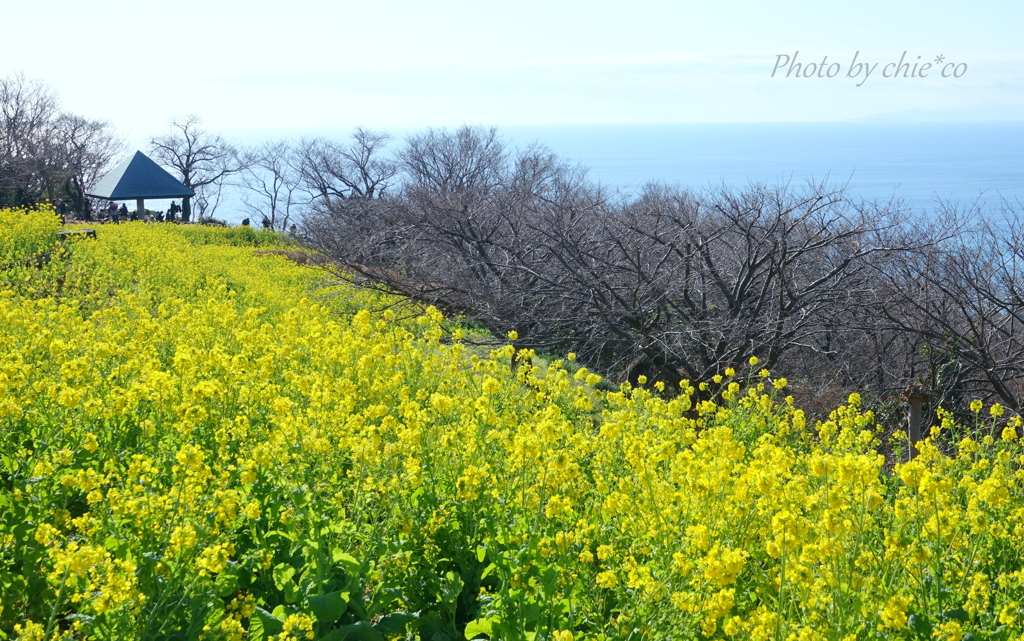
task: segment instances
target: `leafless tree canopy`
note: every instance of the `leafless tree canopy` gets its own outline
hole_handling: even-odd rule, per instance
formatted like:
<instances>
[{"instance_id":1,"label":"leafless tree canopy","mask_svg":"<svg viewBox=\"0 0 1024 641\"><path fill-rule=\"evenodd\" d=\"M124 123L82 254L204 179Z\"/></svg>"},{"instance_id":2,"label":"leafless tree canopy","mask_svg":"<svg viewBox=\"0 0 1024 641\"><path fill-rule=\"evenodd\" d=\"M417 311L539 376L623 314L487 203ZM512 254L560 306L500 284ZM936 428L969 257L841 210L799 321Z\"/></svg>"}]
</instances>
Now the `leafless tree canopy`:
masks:
<instances>
[{"instance_id":1,"label":"leafless tree canopy","mask_svg":"<svg viewBox=\"0 0 1024 641\"><path fill-rule=\"evenodd\" d=\"M880 307L883 317L893 329L918 337L924 348L922 352L926 365L920 374L946 405L962 404L974 398L993 399L1018 411L1024 408L1024 293L1024 238L1020 229L1024 219L1019 204L1004 202L999 216L983 217L975 210L965 212L947 204L937 213L944 220L964 220L961 231L936 240L929 250L909 253L882 274L892 290L891 303Z\"/></svg>"},{"instance_id":2,"label":"leafless tree canopy","mask_svg":"<svg viewBox=\"0 0 1024 641\"><path fill-rule=\"evenodd\" d=\"M241 181L243 189L243 204L250 216L255 218L261 225L270 229L284 230L288 228L294 216L300 208L309 204L309 199L301 189L299 181L298 156L288 141L272 141L245 151Z\"/></svg>"},{"instance_id":3,"label":"leafless tree canopy","mask_svg":"<svg viewBox=\"0 0 1024 641\"><path fill-rule=\"evenodd\" d=\"M20 73L0 78L0 202L15 204L25 198L71 199L74 209L82 209L85 189L93 185L110 167L113 160L122 153L124 145L106 122L89 120L83 117L61 111L56 94L43 83L25 79Z\"/></svg>"},{"instance_id":4,"label":"leafless tree canopy","mask_svg":"<svg viewBox=\"0 0 1024 641\"><path fill-rule=\"evenodd\" d=\"M574 350L587 365L618 378L635 380L641 374L674 386L684 379L700 382L757 357L760 364L812 394L856 390L890 393L911 378L922 379L940 397L954 403L991 394L1016 410L1024 402L1022 269L1024 251L1018 209L1008 205L999 225L947 205L929 224L909 215L899 202L864 203L825 183L711 189L695 192L652 183L633 196L609 195L588 179L585 172L539 147L509 149L492 128L464 127L455 131L433 130L409 138L392 156L394 165L372 163L381 147L363 145L362 166L388 166L388 191L359 191L336 176L352 176L311 151L329 147L308 143L303 155L305 184L318 186L319 204L302 222L306 240L336 261L338 275L360 285L395 291L477 321L498 337L515 329L519 346L560 353Z\"/></svg>"},{"instance_id":5,"label":"leafless tree canopy","mask_svg":"<svg viewBox=\"0 0 1024 641\"><path fill-rule=\"evenodd\" d=\"M187 222L190 218L193 204L200 217L212 216L220 202L227 180L245 169L245 163L238 150L220 136L204 129L200 117L193 115L171 120L168 133L150 139L150 152L156 162L175 171L183 184L197 193L194 200L186 199L182 207L182 219Z\"/></svg>"},{"instance_id":6,"label":"leafless tree canopy","mask_svg":"<svg viewBox=\"0 0 1024 641\"><path fill-rule=\"evenodd\" d=\"M381 154L391 140L389 134L357 128L348 143L338 143L322 138L305 139L300 142L296 151L295 165L300 183L312 202L320 208L342 207L348 199L367 200L382 197L386 192L397 172L395 163Z\"/></svg>"}]
</instances>

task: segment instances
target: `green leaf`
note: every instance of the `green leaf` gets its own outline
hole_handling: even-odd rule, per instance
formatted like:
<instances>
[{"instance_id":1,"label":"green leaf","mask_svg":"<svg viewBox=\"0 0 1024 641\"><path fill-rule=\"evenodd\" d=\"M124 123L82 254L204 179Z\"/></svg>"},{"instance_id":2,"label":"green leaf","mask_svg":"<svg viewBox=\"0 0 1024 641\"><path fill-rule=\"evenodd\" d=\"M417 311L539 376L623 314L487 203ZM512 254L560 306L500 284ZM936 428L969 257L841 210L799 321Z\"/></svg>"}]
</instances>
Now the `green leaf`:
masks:
<instances>
[{"instance_id":1,"label":"green leaf","mask_svg":"<svg viewBox=\"0 0 1024 641\"><path fill-rule=\"evenodd\" d=\"M540 621L546 613L542 611L540 606L536 603L529 603L521 609L523 619L528 623L534 623Z\"/></svg>"},{"instance_id":2,"label":"green leaf","mask_svg":"<svg viewBox=\"0 0 1024 641\"><path fill-rule=\"evenodd\" d=\"M419 506L419 499L424 493L424 487L420 486L410 495L409 500L413 506Z\"/></svg>"},{"instance_id":3,"label":"green leaf","mask_svg":"<svg viewBox=\"0 0 1024 641\"><path fill-rule=\"evenodd\" d=\"M296 569L287 564L283 563L274 567L273 572L273 577L276 587L280 590L284 590L286 585L290 583L292 578L296 572Z\"/></svg>"},{"instance_id":4,"label":"green leaf","mask_svg":"<svg viewBox=\"0 0 1024 641\"><path fill-rule=\"evenodd\" d=\"M339 627L332 630L326 636L321 637L321 641L385 641L383 636L378 632L366 621L360 621L360 622Z\"/></svg>"},{"instance_id":5,"label":"green leaf","mask_svg":"<svg viewBox=\"0 0 1024 641\"><path fill-rule=\"evenodd\" d=\"M932 624L927 615L921 614L912 614L909 618L908 623L910 628L914 630L917 634L927 638L930 638L932 630Z\"/></svg>"},{"instance_id":6,"label":"green leaf","mask_svg":"<svg viewBox=\"0 0 1024 641\"><path fill-rule=\"evenodd\" d=\"M249 569L242 566L239 566L235 568L234 572L238 579L240 587L249 587L253 582L254 577L252 573Z\"/></svg>"},{"instance_id":7,"label":"green leaf","mask_svg":"<svg viewBox=\"0 0 1024 641\"><path fill-rule=\"evenodd\" d=\"M293 582L285 583L284 590L284 595L286 603L295 604L299 599L300 594L297 586Z\"/></svg>"},{"instance_id":8,"label":"green leaf","mask_svg":"<svg viewBox=\"0 0 1024 641\"><path fill-rule=\"evenodd\" d=\"M461 593L465 585L461 577L453 572L447 572L445 576L446 580L441 588L441 600L443 603L454 604Z\"/></svg>"},{"instance_id":9,"label":"green leaf","mask_svg":"<svg viewBox=\"0 0 1024 641\"><path fill-rule=\"evenodd\" d=\"M489 637L493 636L493 629L494 617L486 617L470 621L466 626L464 635L467 640L474 639L481 635L485 635Z\"/></svg>"},{"instance_id":10,"label":"green leaf","mask_svg":"<svg viewBox=\"0 0 1024 641\"><path fill-rule=\"evenodd\" d=\"M486 557L486 547L478 546L476 551L478 560L482 564Z\"/></svg>"},{"instance_id":11,"label":"green leaf","mask_svg":"<svg viewBox=\"0 0 1024 641\"><path fill-rule=\"evenodd\" d=\"M383 635L404 635L409 624L419 619L418 614L403 612L395 612L383 616L374 624L373 628Z\"/></svg>"},{"instance_id":12,"label":"green leaf","mask_svg":"<svg viewBox=\"0 0 1024 641\"><path fill-rule=\"evenodd\" d=\"M340 619L345 613L348 606L349 592L339 591L341 590L318 596L311 596L307 598L310 608L316 617L317 621L332 623Z\"/></svg>"},{"instance_id":13,"label":"green leaf","mask_svg":"<svg viewBox=\"0 0 1024 641\"><path fill-rule=\"evenodd\" d=\"M333 562L343 565L348 570L353 573L358 573L360 566L360 564L356 558L339 548L335 548L332 552L332 556Z\"/></svg>"},{"instance_id":14,"label":"green leaf","mask_svg":"<svg viewBox=\"0 0 1024 641\"><path fill-rule=\"evenodd\" d=\"M966 610L958 607L938 615L941 620L948 620L953 619L962 622L967 622L970 617Z\"/></svg>"},{"instance_id":15,"label":"green leaf","mask_svg":"<svg viewBox=\"0 0 1024 641\"><path fill-rule=\"evenodd\" d=\"M248 641L263 641L270 636L265 630L261 618L254 614L250 619L248 631Z\"/></svg>"},{"instance_id":16,"label":"green leaf","mask_svg":"<svg viewBox=\"0 0 1024 641\"><path fill-rule=\"evenodd\" d=\"M988 638L988 641L1005 641L1010 638L1011 633L1011 629L1005 625L1000 625L996 630L992 632Z\"/></svg>"},{"instance_id":17,"label":"green leaf","mask_svg":"<svg viewBox=\"0 0 1024 641\"><path fill-rule=\"evenodd\" d=\"M394 587L377 590L374 594L371 602L366 609L367 619L371 619L378 614L385 611L396 601L403 598L403 590Z\"/></svg>"},{"instance_id":18,"label":"green leaf","mask_svg":"<svg viewBox=\"0 0 1024 641\"><path fill-rule=\"evenodd\" d=\"M220 597L225 597L229 596L237 591L239 587L239 581L237 575L227 572L222 572L217 577L214 583L214 587L216 594Z\"/></svg>"},{"instance_id":19,"label":"green leaf","mask_svg":"<svg viewBox=\"0 0 1024 641\"><path fill-rule=\"evenodd\" d=\"M263 639L273 635L279 634L283 628L283 622L277 619L274 615L262 608L257 607L255 611L255 616L250 619L250 639L253 639L252 627L258 624L261 631L264 636L259 638Z\"/></svg>"}]
</instances>

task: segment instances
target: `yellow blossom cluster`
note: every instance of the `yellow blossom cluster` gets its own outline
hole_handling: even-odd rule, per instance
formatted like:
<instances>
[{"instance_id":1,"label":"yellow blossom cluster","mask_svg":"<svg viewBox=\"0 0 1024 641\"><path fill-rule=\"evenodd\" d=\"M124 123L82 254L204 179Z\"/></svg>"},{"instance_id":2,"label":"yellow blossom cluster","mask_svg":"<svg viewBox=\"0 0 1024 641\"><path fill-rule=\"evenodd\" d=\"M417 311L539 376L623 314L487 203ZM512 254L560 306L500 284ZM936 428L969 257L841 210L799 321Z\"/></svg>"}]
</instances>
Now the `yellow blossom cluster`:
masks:
<instances>
[{"instance_id":1,"label":"yellow blossom cluster","mask_svg":"<svg viewBox=\"0 0 1024 641\"><path fill-rule=\"evenodd\" d=\"M362 638L621 639L1017 639L1024 629L1024 447L1017 437L1020 419L990 408L988 433L960 431L948 415L908 462L886 462L876 421L854 394L824 422L810 426L779 378L725 372L716 383L684 383L675 395L645 385L612 387L568 357L549 361L509 344L489 352L473 346L437 309L415 310L379 296L342 287L315 289L321 273L274 255L252 254L273 239L247 232L134 223L99 228L96 239L69 240L67 252L44 265L0 270L0 635L25 638L270 639ZM55 242L56 223L46 214L0 213L0 235L19 258Z\"/></svg>"}]
</instances>

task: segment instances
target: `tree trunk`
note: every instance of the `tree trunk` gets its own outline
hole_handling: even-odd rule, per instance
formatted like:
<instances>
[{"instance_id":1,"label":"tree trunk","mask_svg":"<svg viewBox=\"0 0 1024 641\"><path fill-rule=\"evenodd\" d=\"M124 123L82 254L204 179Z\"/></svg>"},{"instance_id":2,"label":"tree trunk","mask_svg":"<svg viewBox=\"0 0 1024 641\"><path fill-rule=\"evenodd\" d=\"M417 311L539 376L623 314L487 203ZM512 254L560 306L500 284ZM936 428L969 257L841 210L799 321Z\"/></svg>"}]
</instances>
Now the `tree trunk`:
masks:
<instances>
[{"instance_id":1,"label":"tree trunk","mask_svg":"<svg viewBox=\"0 0 1024 641\"><path fill-rule=\"evenodd\" d=\"M83 191L80 187L77 178L71 178L66 181L65 190L71 196L72 204L72 211L78 213L84 211L84 198Z\"/></svg>"},{"instance_id":2,"label":"tree trunk","mask_svg":"<svg viewBox=\"0 0 1024 641\"><path fill-rule=\"evenodd\" d=\"M189 222L191 214L191 208L190 197L184 197L182 202L181 215L181 222Z\"/></svg>"}]
</instances>

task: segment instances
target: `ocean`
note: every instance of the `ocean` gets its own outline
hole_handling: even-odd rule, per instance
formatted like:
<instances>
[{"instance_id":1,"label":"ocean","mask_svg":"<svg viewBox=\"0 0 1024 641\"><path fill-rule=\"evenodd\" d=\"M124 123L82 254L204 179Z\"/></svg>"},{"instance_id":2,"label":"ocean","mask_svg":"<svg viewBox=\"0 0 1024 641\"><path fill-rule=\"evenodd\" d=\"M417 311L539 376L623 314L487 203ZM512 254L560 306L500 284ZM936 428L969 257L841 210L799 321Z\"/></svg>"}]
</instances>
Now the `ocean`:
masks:
<instances>
[{"instance_id":1,"label":"ocean","mask_svg":"<svg viewBox=\"0 0 1024 641\"><path fill-rule=\"evenodd\" d=\"M934 211L937 200L953 200L965 205L976 202L986 210L997 208L1003 199L1024 203L1024 122L883 123L879 122L811 123L501 126L500 133L512 145L542 144L561 156L589 168L589 176L626 197L651 180L696 189L725 185L742 186L752 182L801 186L810 181L828 180L834 186L846 185L851 196L872 200L902 199L904 205L918 212ZM344 139L346 129L316 129L225 132L225 136L246 145L268 138L294 138L315 135ZM232 189L215 215L235 224L245 217L239 193ZM415 129L392 130L399 140Z\"/></svg>"},{"instance_id":2,"label":"ocean","mask_svg":"<svg viewBox=\"0 0 1024 641\"><path fill-rule=\"evenodd\" d=\"M742 186L751 182L799 185L826 179L833 185L847 185L851 195L870 200L898 197L908 206L922 211L933 208L937 199L952 199L967 203L979 198L990 208L1002 198L1024 201L1024 122L992 123L860 123L609 125L605 126L505 128L510 138L519 144L533 140L541 142L556 152L590 167L591 175L610 187L630 193L652 180L697 189L722 185Z\"/></svg>"}]
</instances>

